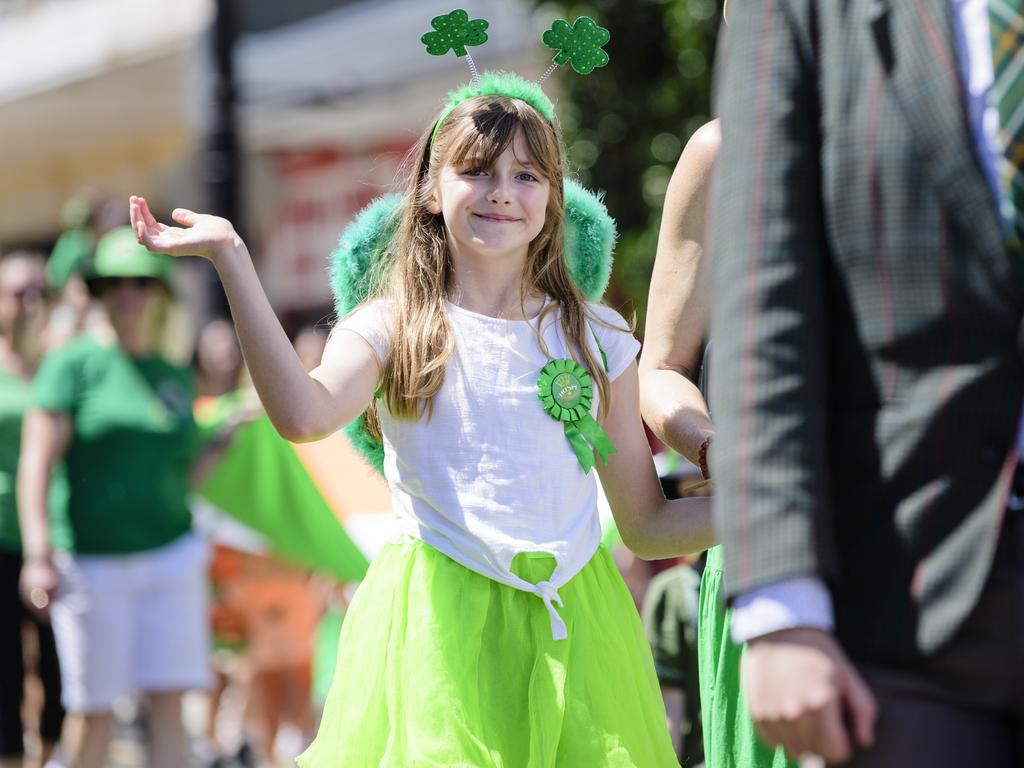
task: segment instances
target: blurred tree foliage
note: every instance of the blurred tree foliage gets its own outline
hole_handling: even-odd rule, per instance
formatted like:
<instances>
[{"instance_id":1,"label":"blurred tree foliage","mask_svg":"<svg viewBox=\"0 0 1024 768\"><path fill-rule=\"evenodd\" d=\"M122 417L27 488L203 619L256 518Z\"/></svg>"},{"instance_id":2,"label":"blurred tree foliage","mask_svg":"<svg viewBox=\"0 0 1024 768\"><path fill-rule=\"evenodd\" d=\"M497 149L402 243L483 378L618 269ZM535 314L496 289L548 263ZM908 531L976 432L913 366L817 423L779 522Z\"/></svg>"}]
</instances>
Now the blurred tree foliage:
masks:
<instances>
[{"instance_id":1,"label":"blurred tree foliage","mask_svg":"<svg viewBox=\"0 0 1024 768\"><path fill-rule=\"evenodd\" d=\"M613 305L625 303L634 307L642 330L665 190L683 146L695 130L710 119L711 69L721 12L721 0L592 0L588 2L551 2L536 0L539 19L545 23L560 16L572 22L577 16L589 16L611 32L611 41L604 47L612 59L609 65L583 77L562 66L556 73L560 93L558 111L567 146L570 170L587 186L605 192L608 209L617 220L620 233L609 298Z\"/></svg>"}]
</instances>

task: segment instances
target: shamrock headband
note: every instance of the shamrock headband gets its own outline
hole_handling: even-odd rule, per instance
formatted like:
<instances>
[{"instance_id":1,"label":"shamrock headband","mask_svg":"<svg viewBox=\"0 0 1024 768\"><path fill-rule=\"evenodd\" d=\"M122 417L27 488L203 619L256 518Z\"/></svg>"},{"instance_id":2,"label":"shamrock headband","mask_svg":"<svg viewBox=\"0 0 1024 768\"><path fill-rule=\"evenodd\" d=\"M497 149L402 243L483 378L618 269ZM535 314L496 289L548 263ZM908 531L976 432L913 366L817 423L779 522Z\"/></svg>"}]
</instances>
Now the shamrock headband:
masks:
<instances>
[{"instance_id":1,"label":"shamrock headband","mask_svg":"<svg viewBox=\"0 0 1024 768\"><path fill-rule=\"evenodd\" d=\"M466 47L486 42L487 21L470 19L464 10L432 19L434 30L421 38L431 54L442 55L451 50L467 59L473 79L449 94L446 107L437 125L458 105L474 96L492 94L518 99L532 105L547 121L554 122L554 106L539 85L556 67L569 63L578 72L585 73L608 63L608 55L599 48L609 39L608 33L588 19L578 19L573 26L558 20L544 36L544 43L558 51L551 66L539 80L531 82L514 73L486 72L478 74ZM395 235L405 202L401 196L393 194L379 197L367 205L344 230L337 246L329 258L328 270L337 315L343 317L372 296L377 288L375 281L381 277L378 267ZM564 258L573 281L590 301L598 301L603 294L611 274L616 227L599 194L595 194L569 177L563 180L564 220ZM381 473L383 464L383 448L366 427L365 416L360 416L343 430L355 449Z\"/></svg>"},{"instance_id":2,"label":"shamrock headband","mask_svg":"<svg viewBox=\"0 0 1024 768\"><path fill-rule=\"evenodd\" d=\"M499 95L523 101L533 107L550 123L554 123L554 106L540 86L558 67L568 63L577 73L585 75L608 64L609 56L602 48L610 39L609 30L599 26L590 17L578 17L571 26L566 20L556 20L542 36L543 45L556 51L552 63L537 81L530 81L514 73L485 72L481 76L467 47L480 45L487 41L489 23L483 19L470 20L466 10L457 9L448 14L436 17L431 22L432 30L420 38L430 55L443 56L450 51L465 59L472 75L470 83L464 84L448 94L446 105L435 125L430 140L431 147L441 125L458 105L471 98L482 95Z\"/></svg>"}]
</instances>

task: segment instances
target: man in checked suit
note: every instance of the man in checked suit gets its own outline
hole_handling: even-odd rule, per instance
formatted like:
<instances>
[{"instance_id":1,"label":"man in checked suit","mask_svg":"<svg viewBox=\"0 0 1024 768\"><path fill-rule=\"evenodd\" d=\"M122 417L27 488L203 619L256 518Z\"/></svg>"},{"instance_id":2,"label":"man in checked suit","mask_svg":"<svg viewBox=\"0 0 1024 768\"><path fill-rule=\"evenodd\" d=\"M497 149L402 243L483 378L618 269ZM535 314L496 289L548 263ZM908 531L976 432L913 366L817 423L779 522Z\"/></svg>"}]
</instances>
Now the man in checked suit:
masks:
<instances>
[{"instance_id":1,"label":"man in checked suit","mask_svg":"<svg viewBox=\"0 0 1024 768\"><path fill-rule=\"evenodd\" d=\"M734 606L733 636L748 643L742 677L749 707L763 738L795 755L810 753L859 766L1024 766L1024 534L1018 440L1024 382L1024 255L1020 243L1024 105L1023 55L1024 0L733 0L718 66L717 98L724 136L712 212L714 268L712 409L718 429L712 451L718 533L724 544L727 589Z\"/></svg>"}]
</instances>

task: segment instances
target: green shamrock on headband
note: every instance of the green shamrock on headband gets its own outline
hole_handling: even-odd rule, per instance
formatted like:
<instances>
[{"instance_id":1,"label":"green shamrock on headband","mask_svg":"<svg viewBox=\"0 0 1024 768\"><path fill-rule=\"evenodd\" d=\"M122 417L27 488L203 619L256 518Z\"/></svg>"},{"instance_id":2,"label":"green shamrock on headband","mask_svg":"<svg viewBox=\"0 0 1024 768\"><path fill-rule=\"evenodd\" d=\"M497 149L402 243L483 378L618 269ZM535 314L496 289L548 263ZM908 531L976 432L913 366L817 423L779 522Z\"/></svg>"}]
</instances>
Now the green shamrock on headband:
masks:
<instances>
[{"instance_id":1,"label":"green shamrock on headband","mask_svg":"<svg viewBox=\"0 0 1024 768\"><path fill-rule=\"evenodd\" d=\"M459 57L467 56L466 46L476 46L485 43L488 37L485 31L489 26L487 21L482 19L470 20L467 12L462 9L456 9L450 13L432 18L431 25L436 31L425 33L420 40L426 45L428 53L439 56L444 55L451 49Z\"/></svg>"},{"instance_id":2,"label":"green shamrock on headband","mask_svg":"<svg viewBox=\"0 0 1024 768\"><path fill-rule=\"evenodd\" d=\"M566 20L556 20L550 29L543 33L542 41L548 47L559 52L554 58L554 63L558 65L569 63L577 73L585 75L591 73L594 69L608 65L609 55L601 48L611 39L608 29L598 26L590 17L578 17L571 27Z\"/></svg>"}]
</instances>

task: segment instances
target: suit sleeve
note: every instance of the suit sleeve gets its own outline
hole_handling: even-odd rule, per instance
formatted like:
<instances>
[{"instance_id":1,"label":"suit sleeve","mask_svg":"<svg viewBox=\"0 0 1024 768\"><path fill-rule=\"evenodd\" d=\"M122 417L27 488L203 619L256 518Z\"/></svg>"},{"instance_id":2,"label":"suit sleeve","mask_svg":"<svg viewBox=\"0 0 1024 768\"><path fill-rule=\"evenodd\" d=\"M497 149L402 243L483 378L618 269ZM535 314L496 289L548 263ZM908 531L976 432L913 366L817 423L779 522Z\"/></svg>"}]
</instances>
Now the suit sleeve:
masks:
<instances>
[{"instance_id":1,"label":"suit sleeve","mask_svg":"<svg viewBox=\"0 0 1024 768\"><path fill-rule=\"evenodd\" d=\"M714 504L715 526L724 548L726 590L730 597L795 576L831 576L832 564L824 405L827 401L824 357L826 245L821 215L817 88L813 46L813 4L808 0L740 0L732 7L718 65L716 95L723 128L723 144L714 188L711 224L714 272L712 319L712 406L717 428L712 454L716 491Z\"/></svg>"}]
</instances>

